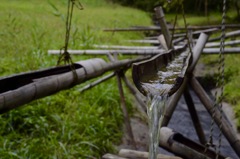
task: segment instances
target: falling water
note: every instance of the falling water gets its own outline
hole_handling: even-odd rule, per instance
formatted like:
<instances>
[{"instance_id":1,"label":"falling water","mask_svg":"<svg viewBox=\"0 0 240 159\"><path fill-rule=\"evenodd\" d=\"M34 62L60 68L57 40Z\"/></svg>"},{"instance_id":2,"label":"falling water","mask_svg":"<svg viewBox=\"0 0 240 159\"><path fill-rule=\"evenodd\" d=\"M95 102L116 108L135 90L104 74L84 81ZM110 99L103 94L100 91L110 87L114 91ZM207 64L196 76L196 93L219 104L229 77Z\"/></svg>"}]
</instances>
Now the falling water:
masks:
<instances>
[{"instance_id":1,"label":"falling water","mask_svg":"<svg viewBox=\"0 0 240 159\"><path fill-rule=\"evenodd\" d=\"M160 96L155 95L152 97L148 97L149 99L147 111L148 115L149 131L150 144L149 145L149 159L156 159L157 155L157 150L159 142L160 135L160 131L159 131L161 127L163 118L163 115L165 111L165 107L167 99L168 99L168 95Z\"/></svg>"},{"instance_id":2,"label":"falling water","mask_svg":"<svg viewBox=\"0 0 240 159\"><path fill-rule=\"evenodd\" d=\"M181 74L183 68L183 64L186 59L188 55L188 53L183 53L178 56L165 67L159 70L154 74L149 75L145 77L142 79L141 84L142 88L147 92L148 96L148 100L147 111L148 115L149 131L149 136L150 140L149 147L149 159L156 159L157 155L157 150L159 142L160 134L160 130L162 123L165 110L165 107L168 100L169 94L168 94L175 84L176 81L175 81L177 77Z\"/></svg>"}]
</instances>

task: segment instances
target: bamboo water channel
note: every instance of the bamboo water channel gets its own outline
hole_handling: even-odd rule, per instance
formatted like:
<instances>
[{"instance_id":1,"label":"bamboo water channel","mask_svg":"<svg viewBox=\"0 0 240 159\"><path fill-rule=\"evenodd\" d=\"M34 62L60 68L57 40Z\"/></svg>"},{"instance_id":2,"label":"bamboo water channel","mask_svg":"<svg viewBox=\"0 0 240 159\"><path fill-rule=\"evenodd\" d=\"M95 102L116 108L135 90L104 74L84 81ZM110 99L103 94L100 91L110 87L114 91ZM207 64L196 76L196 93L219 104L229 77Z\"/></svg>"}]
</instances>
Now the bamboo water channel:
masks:
<instances>
[{"instance_id":1,"label":"bamboo water channel","mask_svg":"<svg viewBox=\"0 0 240 159\"><path fill-rule=\"evenodd\" d=\"M86 81L90 79L98 77L109 71L114 72L80 90L83 91L92 87L114 76L117 76L121 97L124 119L128 117L124 104L121 80L125 82L134 95L136 92L127 79L123 72L132 66L132 77L135 85L138 90L149 99L147 105L144 109L145 104L142 100L136 97L139 102L140 108L143 113L147 110L149 122L150 136L149 153L144 153L145 158L148 157L152 159L158 158L158 154L157 149L160 146L180 157L171 157L173 159L182 157L187 158L208 159L215 158L217 154L210 149L204 151L206 143L204 133L199 122L198 114L188 100L187 105L192 108L190 112L194 117L195 128L201 144L199 144L166 127L170 120L178 102L182 94L189 97L187 84L190 84L218 126L222 124L222 131L236 153L240 158L240 141L235 132L225 119L221 120L218 110L215 116L212 111L213 104L192 73L200 57L201 53L206 54L215 54L219 52L218 46L221 45L217 42L212 42L220 39L218 38L209 38L210 33L218 31L220 26L192 27L187 28L191 30L202 29L195 31L194 36L198 36L197 40L192 39L192 54L187 45L187 40L182 33L173 37L172 44L169 32L169 28L166 23L162 12L159 17L161 21L161 28L151 28L153 30L161 31L164 37L165 41L159 36L147 40L135 41L131 40L131 42L140 42L157 44L160 46L137 46L133 47L125 46L108 46L96 45L93 47L108 49L106 50L68 50L68 53L86 55L107 55L109 59L113 59L112 55L142 55L136 58L107 62L100 58L91 59L74 63L75 71L73 71L69 65L60 67L55 67L11 76L0 79L0 113L4 113L34 100L48 96ZM233 47L231 48L225 48L225 53L240 53L240 47ZM240 35L240 30L227 33L227 38L231 38ZM239 40L233 40L225 43L226 46L232 46L239 45ZM128 118L125 122L129 130L129 135L134 142ZM49 54L59 54L60 50L49 50ZM134 158L134 156L128 157L125 151L119 155L125 158ZM128 29L128 31L138 30L150 30L149 28ZM238 24L226 26L230 28L240 28ZM220 154L219 159L227 158ZM162 155L160 158L171 158ZM183 31L185 28L176 28ZM136 155L140 153L134 152ZM161 10L156 11L161 13Z\"/></svg>"}]
</instances>

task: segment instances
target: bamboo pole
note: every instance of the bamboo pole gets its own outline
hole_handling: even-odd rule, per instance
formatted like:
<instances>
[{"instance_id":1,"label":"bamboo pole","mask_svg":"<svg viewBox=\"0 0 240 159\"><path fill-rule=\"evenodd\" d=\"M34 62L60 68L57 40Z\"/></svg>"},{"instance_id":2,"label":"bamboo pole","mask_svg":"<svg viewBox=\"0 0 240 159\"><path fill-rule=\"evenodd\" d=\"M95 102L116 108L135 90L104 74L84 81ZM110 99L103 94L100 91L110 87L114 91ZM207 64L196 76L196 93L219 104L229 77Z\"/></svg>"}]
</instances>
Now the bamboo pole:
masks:
<instances>
[{"instance_id":1,"label":"bamboo pole","mask_svg":"<svg viewBox=\"0 0 240 159\"><path fill-rule=\"evenodd\" d=\"M225 38L235 37L240 36L240 30L235 30L237 31L234 31L226 33ZM219 37L209 39L209 42L216 41L217 41L221 39L221 36Z\"/></svg>"},{"instance_id":2,"label":"bamboo pole","mask_svg":"<svg viewBox=\"0 0 240 159\"><path fill-rule=\"evenodd\" d=\"M188 71L191 72L193 71L200 57L202 51L205 46L205 44L206 44L209 37L207 34L203 33L201 33L196 44L193 49L192 62L193 63L189 66Z\"/></svg>"},{"instance_id":3,"label":"bamboo pole","mask_svg":"<svg viewBox=\"0 0 240 159\"><path fill-rule=\"evenodd\" d=\"M184 80L180 88L169 98L166 108L166 110L163 116L162 126L167 126L171 118L173 113L176 108L177 104L180 99L181 95L182 95L188 81L187 77L186 79L185 77Z\"/></svg>"},{"instance_id":4,"label":"bamboo pole","mask_svg":"<svg viewBox=\"0 0 240 159\"><path fill-rule=\"evenodd\" d=\"M109 45L93 45L93 47L103 49L114 49L121 50L119 49L128 50L136 50L147 49L145 50L151 49L149 50L155 49L159 49L159 46L125 46ZM215 47L219 47L220 45L220 43L216 42L207 42L205 46L205 50L203 50L203 53L207 53L208 51L210 54L212 50L211 49L214 49L213 53L215 53L217 48L213 48ZM226 46L240 45L240 40L237 40L233 41L227 41L223 44ZM140 42L142 41L147 43L149 41L151 43L153 41L155 42L153 43L159 44L159 40L145 40L135 41L133 39L133 42ZM175 43L183 40L185 38L179 38L181 39L176 39L178 40L172 43ZM229 50L228 52L234 51L235 52L234 50ZM182 46L180 45L176 46L178 47ZM240 50L240 48L238 49L235 50ZM208 49L209 47L210 49Z\"/></svg>"},{"instance_id":5,"label":"bamboo pole","mask_svg":"<svg viewBox=\"0 0 240 159\"><path fill-rule=\"evenodd\" d=\"M148 157L149 153L147 152L138 151L125 149L121 149L119 152L119 156L133 159L148 159ZM160 154L158 154L157 157L157 159L183 159L180 157L175 156L171 156Z\"/></svg>"},{"instance_id":6,"label":"bamboo pole","mask_svg":"<svg viewBox=\"0 0 240 159\"><path fill-rule=\"evenodd\" d=\"M160 28L156 26L141 26L143 27L133 28L122 28L106 29L102 30L108 32L112 32L115 31L113 32L128 31L161 31L161 28ZM222 26L220 25L209 25L207 26L188 26L187 29L193 30L199 30L199 29L201 30L215 28L221 29ZM226 24L226 28L229 29L238 29L240 28L240 24ZM173 29L177 30L181 30L185 31L186 29L185 27L175 27L175 28L172 26L168 26L169 30L173 30Z\"/></svg>"},{"instance_id":7,"label":"bamboo pole","mask_svg":"<svg viewBox=\"0 0 240 159\"><path fill-rule=\"evenodd\" d=\"M233 48L225 48L224 50L224 54L236 54L240 53L240 47L235 47ZM219 54L220 49L218 48L204 48L202 53L205 54Z\"/></svg>"},{"instance_id":8,"label":"bamboo pole","mask_svg":"<svg viewBox=\"0 0 240 159\"><path fill-rule=\"evenodd\" d=\"M110 154L106 154L102 156L102 159L128 159L126 158L117 156L117 155Z\"/></svg>"},{"instance_id":9,"label":"bamboo pole","mask_svg":"<svg viewBox=\"0 0 240 159\"><path fill-rule=\"evenodd\" d=\"M116 55L120 54L129 55L148 55L163 54L169 52L163 49L157 49L153 48L151 49L147 49L129 50L68 50L69 55L70 54L77 55L107 55L111 54ZM60 53L60 51L58 50L49 50L48 53L54 55L59 55ZM179 51L187 47L185 46L187 45L182 45L180 46L175 46L175 50L178 51L179 49Z\"/></svg>"},{"instance_id":10,"label":"bamboo pole","mask_svg":"<svg viewBox=\"0 0 240 159\"><path fill-rule=\"evenodd\" d=\"M222 128L221 130L229 142L231 146L239 157L240 157L240 139L238 138L236 133L234 129L229 124L225 118L222 118L222 121L220 118L221 115L219 110L217 108L215 111L215 115L213 115L213 102L211 101L206 93L200 84L196 79L195 77L192 77L190 81L190 83L193 89L205 107L216 123L219 127L222 123Z\"/></svg>"},{"instance_id":11,"label":"bamboo pole","mask_svg":"<svg viewBox=\"0 0 240 159\"><path fill-rule=\"evenodd\" d=\"M186 88L184 92L184 96L188 109L190 113L191 118L193 122L194 127L198 136L199 140L202 145L205 145L206 144L206 140L203 129L202 128L197 112L193 101L188 88Z\"/></svg>"},{"instance_id":12,"label":"bamboo pole","mask_svg":"<svg viewBox=\"0 0 240 159\"><path fill-rule=\"evenodd\" d=\"M129 89L130 91L134 96L136 100L139 104L138 108L143 115L146 120L147 118L147 114L146 116L147 112L147 107L145 103L143 102L142 98L139 97L138 92L135 87L132 86L132 82L131 84L130 82L126 77L124 73L122 76L121 76L126 85Z\"/></svg>"},{"instance_id":13,"label":"bamboo pole","mask_svg":"<svg viewBox=\"0 0 240 159\"><path fill-rule=\"evenodd\" d=\"M234 41L226 41L224 44L224 46L231 46L240 44L240 40L236 40ZM218 47L222 44L220 43L208 42L206 45L206 47Z\"/></svg>"},{"instance_id":14,"label":"bamboo pole","mask_svg":"<svg viewBox=\"0 0 240 159\"><path fill-rule=\"evenodd\" d=\"M75 55L102 55L115 54L132 55L153 55L166 53L167 51L163 49L156 49L156 47L152 47L152 49L147 49L129 50L68 50L69 53ZM219 52L219 48L204 48L202 51L203 54L218 54ZM240 53L240 47L236 47L234 48L225 48L225 53L227 54L231 54ZM49 54L54 55L59 55L59 50L49 50ZM185 47L183 46L175 46L176 51L177 50L180 50Z\"/></svg>"},{"instance_id":15,"label":"bamboo pole","mask_svg":"<svg viewBox=\"0 0 240 159\"><path fill-rule=\"evenodd\" d=\"M165 18L162 7L160 6L158 7L157 7L153 10L155 10L156 17L159 22L161 29L161 31L164 36L164 38L166 42L168 49L172 49L173 47L171 43L171 40L172 38L169 31L166 20L165 19Z\"/></svg>"},{"instance_id":16,"label":"bamboo pole","mask_svg":"<svg viewBox=\"0 0 240 159\"><path fill-rule=\"evenodd\" d=\"M207 148L205 153L205 147L189 139L178 133L177 133L170 129L166 127L162 127L160 130L160 140L159 145L163 148L167 150L172 152L178 156L180 156L184 158L193 159L215 159L217 155L215 152ZM225 159L225 157L220 154L219 157L219 159Z\"/></svg>"},{"instance_id":17,"label":"bamboo pole","mask_svg":"<svg viewBox=\"0 0 240 159\"><path fill-rule=\"evenodd\" d=\"M58 75L48 76L41 79L41 78L23 86L13 90L1 93L0 96L0 113L3 113L13 109L37 99L54 94L62 90L71 88L76 85L84 82L87 80L100 76L107 71L111 71L131 66L132 63L137 62L148 59L150 57L141 57L134 59L128 59L120 61L113 63L107 63L103 60L98 58L84 61L80 61L79 65L83 66L75 70L76 74L72 71ZM77 79L75 78L77 74Z\"/></svg>"},{"instance_id":18,"label":"bamboo pole","mask_svg":"<svg viewBox=\"0 0 240 159\"><path fill-rule=\"evenodd\" d=\"M85 86L79 90L79 92L83 92L91 88L92 88L97 85L102 83L111 78L115 76L115 73L113 73L115 72L111 73L108 75L104 76L104 77L97 80Z\"/></svg>"},{"instance_id":19,"label":"bamboo pole","mask_svg":"<svg viewBox=\"0 0 240 159\"><path fill-rule=\"evenodd\" d=\"M177 91L172 97L171 96L168 105L167 103L167 108L164 116L162 125L165 126L167 126L170 120L178 102L180 98L183 93L186 86L186 83L188 83L188 77L185 76L185 77L181 86ZM190 73L192 72L200 56L201 51L205 45L208 38L208 35L204 33L202 33L199 38L196 45L195 46L193 50L193 59L191 64L188 68L187 72Z\"/></svg>"},{"instance_id":20,"label":"bamboo pole","mask_svg":"<svg viewBox=\"0 0 240 159\"><path fill-rule=\"evenodd\" d=\"M75 55L99 55L116 54L120 54L137 55L147 55L153 53L151 54L156 54L165 53L166 51L167 50L160 49L156 49L146 50L141 49L137 50L68 50L69 53ZM60 51L58 50L49 50L48 53L54 55L59 55L60 53Z\"/></svg>"},{"instance_id":21,"label":"bamboo pole","mask_svg":"<svg viewBox=\"0 0 240 159\"><path fill-rule=\"evenodd\" d=\"M154 49L159 49L159 47L157 46L124 46L110 45L93 45L94 48L107 49L117 49L121 50L119 49L124 50L134 50L147 49L151 49L149 50Z\"/></svg>"},{"instance_id":22,"label":"bamboo pole","mask_svg":"<svg viewBox=\"0 0 240 159\"><path fill-rule=\"evenodd\" d=\"M134 138L133 132L130 123L131 125L130 119L128 114L128 110L127 110L125 98L123 88L121 78L121 74L123 74L118 71L116 71L116 74L118 86L120 97L121 105L122 113L123 111L124 122L127 133L128 140L129 140L131 145L132 145L134 149L138 149L137 148Z\"/></svg>"}]
</instances>

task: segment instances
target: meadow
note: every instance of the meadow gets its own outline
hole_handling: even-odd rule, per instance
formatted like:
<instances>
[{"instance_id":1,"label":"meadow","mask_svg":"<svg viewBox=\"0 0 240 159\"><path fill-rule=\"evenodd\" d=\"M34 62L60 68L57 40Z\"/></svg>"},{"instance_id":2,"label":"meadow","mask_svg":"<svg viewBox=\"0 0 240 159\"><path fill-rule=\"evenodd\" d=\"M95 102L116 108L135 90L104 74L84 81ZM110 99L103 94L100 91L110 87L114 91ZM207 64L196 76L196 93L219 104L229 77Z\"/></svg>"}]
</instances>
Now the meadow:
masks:
<instances>
[{"instance_id":1,"label":"meadow","mask_svg":"<svg viewBox=\"0 0 240 159\"><path fill-rule=\"evenodd\" d=\"M11 111L0 116L0 158L7 159L11 159L62 158L99 158L105 153L115 151L114 145L121 143L123 118L121 112L119 95L117 87L117 82L114 78L109 81L95 87L83 93L79 93L79 89L87 83L82 84L73 88L39 100L34 101L19 108ZM59 49L64 46L65 34L65 25L67 5L66 0L1 0L0 7L0 61L1 65L0 70L0 76L4 77L19 73L41 69L56 66L58 57L46 54L48 49ZM124 44L124 40L129 39L139 39L144 37L144 34L139 32L123 33L108 33L101 31L105 28L119 28L128 27L134 25L151 25L151 17L149 14L139 10L120 6L103 0L81 0L84 9L82 10L75 8L73 18L69 48L74 49L85 49L91 47L92 44ZM230 63L237 63L239 57L235 56L226 56L226 68L228 79L226 86L226 100L235 106L237 114L240 118L239 86L239 68L235 65L230 65ZM206 18L201 16L193 18L189 15L190 24L201 24L206 23ZM132 101L132 97L127 94L126 99L129 112L133 112ZM95 56L72 56L73 61L77 61L93 57ZM210 17L210 22L218 23L222 16L220 15ZM203 57L203 62L210 64L217 60L217 57L210 60L206 57ZM173 21L174 15L167 16L168 21ZM183 24L181 19L179 25Z\"/></svg>"}]
</instances>

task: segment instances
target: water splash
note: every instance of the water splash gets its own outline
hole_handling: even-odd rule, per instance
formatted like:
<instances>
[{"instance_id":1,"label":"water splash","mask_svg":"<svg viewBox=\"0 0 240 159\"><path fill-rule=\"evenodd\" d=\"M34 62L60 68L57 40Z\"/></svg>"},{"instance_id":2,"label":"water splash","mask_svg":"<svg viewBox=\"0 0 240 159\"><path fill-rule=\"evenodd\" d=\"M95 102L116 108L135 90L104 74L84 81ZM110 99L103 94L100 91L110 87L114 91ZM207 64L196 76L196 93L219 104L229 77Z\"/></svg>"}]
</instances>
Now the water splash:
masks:
<instances>
[{"instance_id":1,"label":"water splash","mask_svg":"<svg viewBox=\"0 0 240 159\"><path fill-rule=\"evenodd\" d=\"M148 115L149 131L149 136L150 140L149 147L149 159L156 159L157 155L157 149L159 144L160 134L160 130L162 123L165 110L166 103L168 99L168 95L158 96L159 95L154 95L153 97L149 96L148 103L147 111Z\"/></svg>"}]
</instances>

